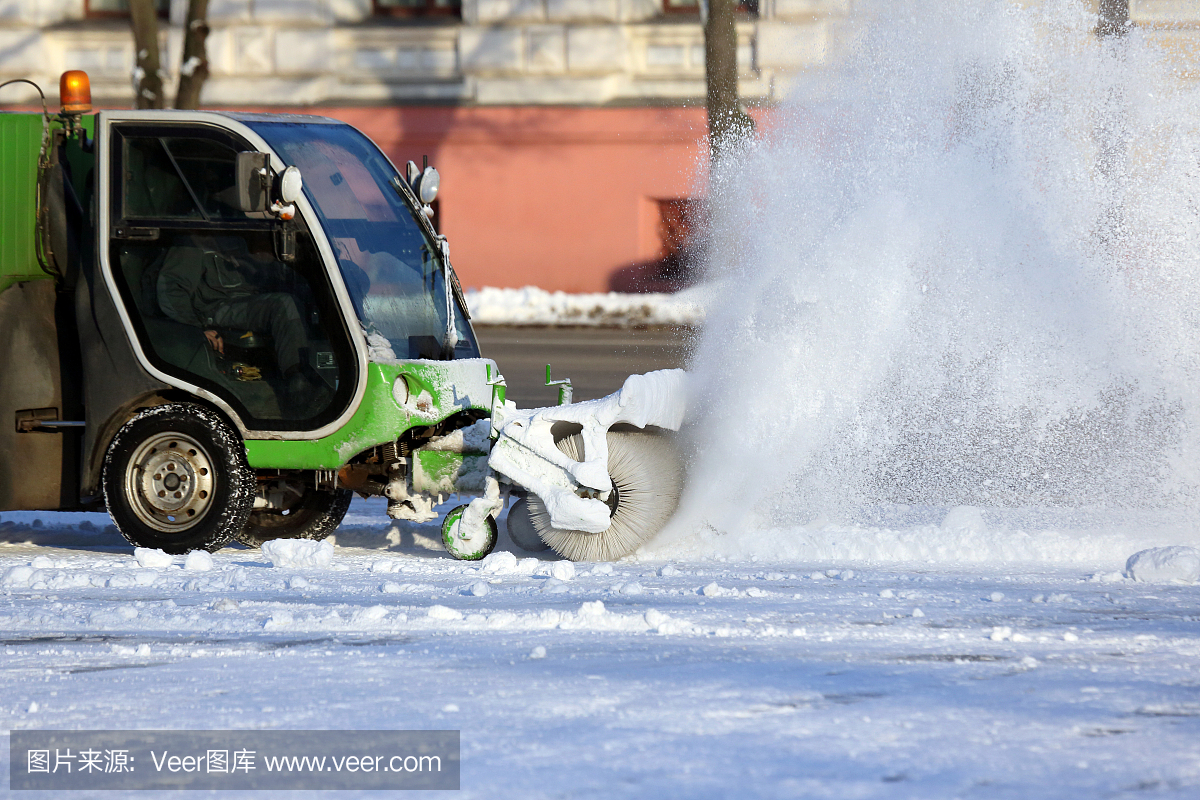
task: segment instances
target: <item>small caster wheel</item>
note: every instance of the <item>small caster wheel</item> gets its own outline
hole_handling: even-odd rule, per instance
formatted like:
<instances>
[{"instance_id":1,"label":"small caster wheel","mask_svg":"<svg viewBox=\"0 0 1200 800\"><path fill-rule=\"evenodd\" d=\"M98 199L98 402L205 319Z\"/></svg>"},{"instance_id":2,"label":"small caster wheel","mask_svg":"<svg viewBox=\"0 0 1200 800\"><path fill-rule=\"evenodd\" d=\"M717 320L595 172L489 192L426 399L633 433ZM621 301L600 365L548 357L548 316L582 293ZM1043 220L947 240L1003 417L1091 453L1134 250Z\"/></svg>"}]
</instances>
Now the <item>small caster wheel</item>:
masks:
<instances>
[{"instance_id":1,"label":"small caster wheel","mask_svg":"<svg viewBox=\"0 0 1200 800\"><path fill-rule=\"evenodd\" d=\"M489 515L484 517L485 523L481 530L463 531L462 518L468 506L460 505L448 512L442 524L442 540L448 552L457 559L469 561L479 560L491 553L497 541L498 529L494 518Z\"/></svg>"}]
</instances>

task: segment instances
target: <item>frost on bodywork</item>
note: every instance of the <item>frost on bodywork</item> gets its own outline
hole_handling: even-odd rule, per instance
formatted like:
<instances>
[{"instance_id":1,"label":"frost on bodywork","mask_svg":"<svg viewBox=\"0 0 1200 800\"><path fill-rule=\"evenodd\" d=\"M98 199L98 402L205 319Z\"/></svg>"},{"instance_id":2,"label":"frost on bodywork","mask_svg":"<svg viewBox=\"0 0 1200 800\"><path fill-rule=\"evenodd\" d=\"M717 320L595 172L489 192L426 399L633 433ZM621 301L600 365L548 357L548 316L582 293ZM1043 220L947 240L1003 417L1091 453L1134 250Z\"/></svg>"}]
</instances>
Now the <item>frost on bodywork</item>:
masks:
<instances>
[{"instance_id":1,"label":"frost on bodywork","mask_svg":"<svg viewBox=\"0 0 1200 800\"><path fill-rule=\"evenodd\" d=\"M380 373L368 390L371 402L364 402L360 413L371 413L383 418L375 427L359 425L357 432L337 444L336 465L342 466L354 455L366 449L398 437L411 427L437 424L454 413L472 409L487 413L491 407L491 388L488 384L489 376L497 371L496 363L489 359L463 359L452 361L390 360L374 359L369 369ZM388 394L395 403L385 401ZM335 465L321 465L327 469ZM397 411L405 416L396 417Z\"/></svg>"},{"instance_id":2,"label":"frost on bodywork","mask_svg":"<svg viewBox=\"0 0 1200 800\"><path fill-rule=\"evenodd\" d=\"M393 385L393 395L396 403L414 416L441 419L456 411L472 409L491 411L492 388L488 381L498 370L494 361L482 358L447 361L417 360L402 360L394 363L402 366L404 380Z\"/></svg>"},{"instance_id":3,"label":"frost on bodywork","mask_svg":"<svg viewBox=\"0 0 1200 800\"><path fill-rule=\"evenodd\" d=\"M399 362L388 338L376 332L363 330L368 347L368 361L386 363Z\"/></svg>"},{"instance_id":4,"label":"frost on bodywork","mask_svg":"<svg viewBox=\"0 0 1200 800\"><path fill-rule=\"evenodd\" d=\"M489 463L492 468L543 499L555 528L600 533L610 525L610 510L605 501L612 489L608 468L607 431L615 424L627 424L639 428L654 427L677 431L681 426L687 407L687 375L683 370L674 369L629 376L620 391L601 399L568 405L525 411L504 409L497 442L493 446ZM585 459L576 462L558 449L552 428L557 422L581 425ZM580 488L597 494L596 498L581 497L576 493Z\"/></svg>"}]
</instances>

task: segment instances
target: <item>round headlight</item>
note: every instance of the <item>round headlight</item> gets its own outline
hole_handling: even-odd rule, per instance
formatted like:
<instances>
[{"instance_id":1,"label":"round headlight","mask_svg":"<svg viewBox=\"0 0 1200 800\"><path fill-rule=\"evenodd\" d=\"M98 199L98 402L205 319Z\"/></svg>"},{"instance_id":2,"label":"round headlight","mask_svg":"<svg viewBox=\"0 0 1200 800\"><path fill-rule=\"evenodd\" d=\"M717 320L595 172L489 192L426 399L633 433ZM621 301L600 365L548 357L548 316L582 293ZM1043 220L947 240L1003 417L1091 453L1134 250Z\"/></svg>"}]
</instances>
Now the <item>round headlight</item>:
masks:
<instances>
[{"instance_id":1,"label":"round headlight","mask_svg":"<svg viewBox=\"0 0 1200 800\"><path fill-rule=\"evenodd\" d=\"M294 166L288 166L283 172L279 181L279 197L283 204L292 204L299 198L302 190L302 178L300 170Z\"/></svg>"},{"instance_id":2,"label":"round headlight","mask_svg":"<svg viewBox=\"0 0 1200 800\"><path fill-rule=\"evenodd\" d=\"M405 406L409 399L411 392L404 375L400 375L396 379L393 386L393 396L398 405Z\"/></svg>"},{"instance_id":3,"label":"round headlight","mask_svg":"<svg viewBox=\"0 0 1200 800\"><path fill-rule=\"evenodd\" d=\"M431 204L436 198L440 183L440 176L437 170L432 167L427 167L420 176L417 192L420 201L425 205Z\"/></svg>"}]
</instances>

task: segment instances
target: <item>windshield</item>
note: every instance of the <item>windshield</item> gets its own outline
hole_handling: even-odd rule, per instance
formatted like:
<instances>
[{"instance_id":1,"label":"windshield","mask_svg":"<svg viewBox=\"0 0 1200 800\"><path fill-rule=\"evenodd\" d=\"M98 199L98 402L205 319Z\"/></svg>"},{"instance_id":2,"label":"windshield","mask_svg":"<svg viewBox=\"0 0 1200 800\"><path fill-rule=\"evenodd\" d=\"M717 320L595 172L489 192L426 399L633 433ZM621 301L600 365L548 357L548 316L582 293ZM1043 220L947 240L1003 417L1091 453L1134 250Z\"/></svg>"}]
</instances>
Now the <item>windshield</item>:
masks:
<instances>
[{"instance_id":1,"label":"windshield","mask_svg":"<svg viewBox=\"0 0 1200 800\"><path fill-rule=\"evenodd\" d=\"M393 167L369 139L349 125L256 121L247 123L268 142L285 163L300 168L305 194L312 204L333 249L353 305L372 343L372 356L389 357L375 333L387 339L394 357L436 359L479 357L478 348L463 311L452 291L448 299L443 259L437 241L427 234L392 182L400 179ZM448 329L447 314L453 314L453 329Z\"/></svg>"}]
</instances>

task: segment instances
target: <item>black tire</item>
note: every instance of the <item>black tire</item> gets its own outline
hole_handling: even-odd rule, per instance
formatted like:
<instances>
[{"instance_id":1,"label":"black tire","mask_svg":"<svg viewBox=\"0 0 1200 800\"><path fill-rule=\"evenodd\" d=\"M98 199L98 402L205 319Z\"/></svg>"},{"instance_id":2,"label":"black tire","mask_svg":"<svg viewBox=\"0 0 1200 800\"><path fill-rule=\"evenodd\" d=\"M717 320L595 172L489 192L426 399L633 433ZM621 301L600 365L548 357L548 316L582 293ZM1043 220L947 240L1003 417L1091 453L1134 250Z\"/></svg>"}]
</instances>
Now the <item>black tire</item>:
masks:
<instances>
[{"instance_id":1,"label":"black tire","mask_svg":"<svg viewBox=\"0 0 1200 800\"><path fill-rule=\"evenodd\" d=\"M110 443L103 463L102 486L108 511L120 533L133 545L178 554L194 550L216 551L230 542L244 525L252 509L256 484L254 472L248 465L243 442L234 429L217 413L200 405L177 403L145 409L124 424Z\"/></svg>"},{"instance_id":2,"label":"black tire","mask_svg":"<svg viewBox=\"0 0 1200 800\"><path fill-rule=\"evenodd\" d=\"M507 517L507 531L512 542L521 549L530 552L540 552L546 550L549 546L541 539L537 529L533 522L528 498L522 497L511 504Z\"/></svg>"},{"instance_id":3,"label":"black tire","mask_svg":"<svg viewBox=\"0 0 1200 800\"><path fill-rule=\"evenodd\" d=\"M528 497L530 519L540 538L560 555L574 561L609 561L628 555L662 529L673 515L678 505L684 479L683 463L671 435L654 431L610 431L607 435L609 474L615 489L610 501L611 523L607 530L597 533L554 528L544 502L534 494ZM575 434L558 441L558 448L573 459L583 461L583 435Z\"/></svg>"},{"instance_id":4,"label":"black tire","mask_svg":"<svg viewBox=\"0 0 1200 800\"><path fill-rule=\"evenodd\" d=\"M302 496L285 512L272 509L260 509L252 511L244 527L235 536L236 540L250 547L260 547L266 541L285 538L316 540L324 539L334 532L341 523L351 504L353 493L348 490L319 491L308 487Z\"/></svg>"}]
</instances>

